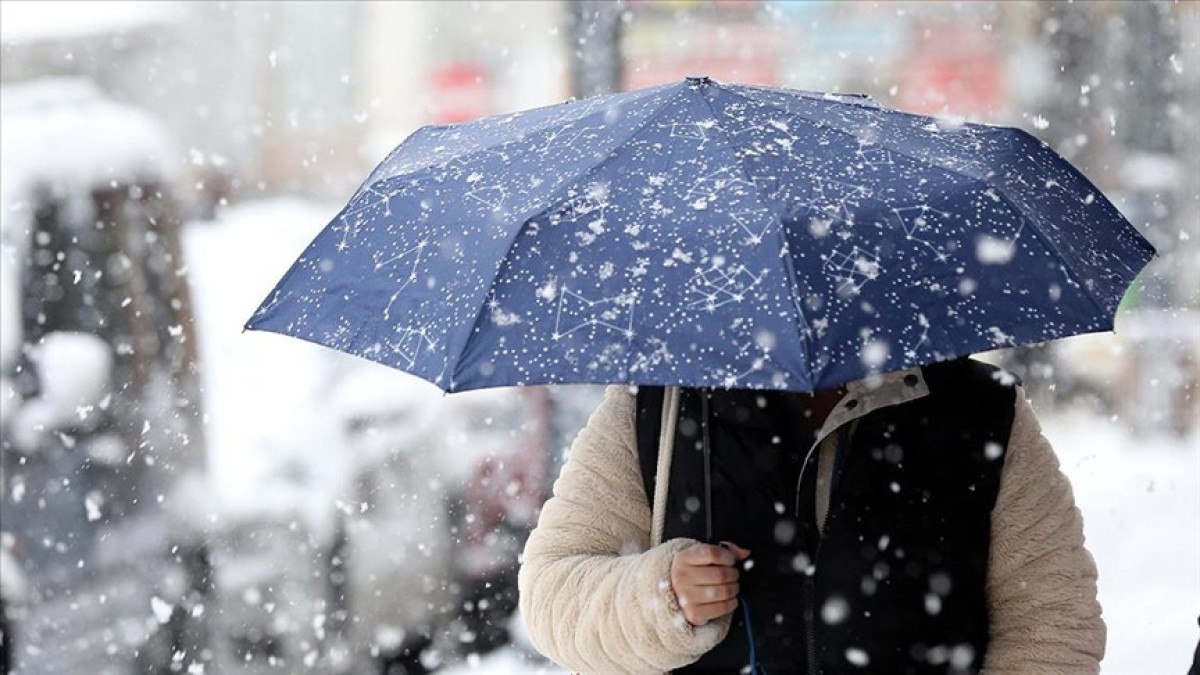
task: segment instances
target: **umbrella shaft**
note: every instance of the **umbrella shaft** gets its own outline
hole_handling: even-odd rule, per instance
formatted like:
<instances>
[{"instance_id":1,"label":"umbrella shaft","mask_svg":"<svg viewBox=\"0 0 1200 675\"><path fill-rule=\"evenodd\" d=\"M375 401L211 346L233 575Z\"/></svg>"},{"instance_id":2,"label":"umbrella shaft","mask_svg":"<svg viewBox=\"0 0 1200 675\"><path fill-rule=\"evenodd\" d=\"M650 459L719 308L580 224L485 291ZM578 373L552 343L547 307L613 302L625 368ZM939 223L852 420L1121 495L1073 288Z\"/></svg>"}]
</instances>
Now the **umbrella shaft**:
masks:
<instances>
[{"instance_id":1,"label":"umbrella shaft","mask_svg":"<svg viewBox=\"0 0 1200 675\"><path fill-rule=\"evenodd\" d=\"M712 512L711 452L709 424L710 420L710 389L701 389L701 425L704 468L705 508L705 521L706 543L714 543Z\"/></svg>"}]
</instances>

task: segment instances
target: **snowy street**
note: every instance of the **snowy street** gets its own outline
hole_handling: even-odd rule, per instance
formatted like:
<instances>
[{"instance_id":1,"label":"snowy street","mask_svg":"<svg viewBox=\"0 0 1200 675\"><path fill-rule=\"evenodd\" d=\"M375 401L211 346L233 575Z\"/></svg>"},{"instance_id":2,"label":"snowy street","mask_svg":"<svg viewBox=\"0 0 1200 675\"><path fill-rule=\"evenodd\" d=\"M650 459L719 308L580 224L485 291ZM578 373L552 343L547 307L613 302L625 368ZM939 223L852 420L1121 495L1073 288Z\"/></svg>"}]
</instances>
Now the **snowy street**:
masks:
<instances>
[{"instance_id":1,"label":"snowy street","mask_svg":"<svg viewBox=\"0 0 1200 675\"><path fill-rule=\"evenodd\" d=\"M1103 669L1104 673L1177 673L1186 671L1197 642L1196 623L1200 609L1200 522L1190 514L1200 513L1200 459L1196 458L1200 437L1179 440L1133 436L1115 422L1078 414L1046 419L1045 434L1052 442L1073 485L1078 505L1084 516L1087 544L1096 560L1099 572L1100 600L1108 630L1108 647Z\"/></svg>"},{"instance_id":2,"label":"snowy street","mask_svg":"<svg viewBox=\"0 0 1200 675\"><path fill-rule=\"evenodd\" d=\"M1200 1L489 0L485 2L0 0L0 675L447 675L648 671L853 673L1099 672L1116 675L1199 674L1200 520Z\"/></svg>"}]
</instances>

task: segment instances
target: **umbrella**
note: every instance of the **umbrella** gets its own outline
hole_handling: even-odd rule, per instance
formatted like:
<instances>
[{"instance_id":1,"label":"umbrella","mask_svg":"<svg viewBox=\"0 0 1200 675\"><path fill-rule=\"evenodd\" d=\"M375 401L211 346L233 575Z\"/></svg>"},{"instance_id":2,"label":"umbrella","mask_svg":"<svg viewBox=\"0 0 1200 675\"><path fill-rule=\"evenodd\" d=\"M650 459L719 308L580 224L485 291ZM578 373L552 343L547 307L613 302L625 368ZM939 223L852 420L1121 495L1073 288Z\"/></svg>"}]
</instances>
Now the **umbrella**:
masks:
<instances>
[{"instance_id":1,"label":"umbrella","mask_svg":"<svg viewBox=\"0 0 1200 675\"><path fill-rule=\"evenodd\" d=\"M1155 251L1093 184L1047 146L1020 129L911 114L886 108L867 97L716 82L704 76L451 125L421 127L389 154L290 268L245 326L290 335L408 371L448 391L550 383L624 383L810 391L885 372L997 348L1110 329L1118 301Z\"/></svg>"}]
</instances>

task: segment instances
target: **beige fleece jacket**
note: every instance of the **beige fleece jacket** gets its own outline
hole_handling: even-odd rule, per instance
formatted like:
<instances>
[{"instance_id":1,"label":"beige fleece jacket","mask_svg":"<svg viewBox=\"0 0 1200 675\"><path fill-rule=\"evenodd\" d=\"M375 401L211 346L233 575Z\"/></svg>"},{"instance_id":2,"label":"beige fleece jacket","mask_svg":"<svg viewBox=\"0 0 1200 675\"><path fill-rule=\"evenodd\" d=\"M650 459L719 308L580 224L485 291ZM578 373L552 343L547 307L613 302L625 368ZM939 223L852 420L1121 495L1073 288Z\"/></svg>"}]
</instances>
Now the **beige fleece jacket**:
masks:
<instances>
[{"instance_id":1,"label":"beige fleece jacket","mask_svg":"<svg viewBox=\"0 0 1200 675\"><path fill-rule=\"evenodd\" d=\"M525 547L518 579L520 610L532 643L540 652L562 666L577 672L663 672L693 663L725 637L733 615L696 628L683 618L670 584L669 572L673 554L697 542L683 537L660 543L651 542L652 513L643 489L635 441L635 398L630 387L612 385L570 448L569 455ZM1096 597L1096 567L1084 544L1081 515L1074 503L1071 487L1019 386L1015 414L992 523L993 529L987 585L992 640L983 666L986 673L1096 673L1105 648L1106 631Z\"/></svg>"}]
</instances>

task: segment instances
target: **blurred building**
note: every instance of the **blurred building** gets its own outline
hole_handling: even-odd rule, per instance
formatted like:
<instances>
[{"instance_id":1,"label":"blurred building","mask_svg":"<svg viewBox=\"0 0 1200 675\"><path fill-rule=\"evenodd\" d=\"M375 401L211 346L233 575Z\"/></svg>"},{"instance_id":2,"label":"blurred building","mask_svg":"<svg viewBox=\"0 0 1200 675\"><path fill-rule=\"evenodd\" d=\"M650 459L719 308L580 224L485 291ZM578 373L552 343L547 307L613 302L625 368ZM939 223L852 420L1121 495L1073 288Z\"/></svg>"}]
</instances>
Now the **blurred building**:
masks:
<instances>
[{"instance_id":1,"label":"blurred building","mask_svg":"<svg viewBox=\"0 0 1200 675\"><path fill-rule=\"evenodd\" d=\"M561 3L186 3L4 3L0 26L5 152L5 272L4 295L5 565L35 571L19 604L14 662L25 672L81 672L90 661L103 673L192 667L293 672L301 664L320 672L360 672L372 663L409 668L451 657L460 648L484 651L508 640L506 623L515 606L515 554L531 524L554 458L547 445L548 419L522 426L530 436L509 441L516 455L458 462L462 475L437 489L458 506L433 504L418 519L442 534L410 527L416 492L394 482L360 496L306 452L321 437L323 453L356 456L371 444L342 428L341 416L297 428L293 408L284 429L257 420L275 444L256 448L257 434L237 436L254 424L255 403L243 420L219 405L219 461L264 450L279 457L261 483L237 500L246 510L222 508L199 480L171 488L204 460L195 346L222 329L209 322L196 337L185 284L223 259L221 246L281 240L270 232L214 231L214 256L189 269L179 248L180 217L218 218L223 204L294 194L344 200L374 163L419 125L452 123L503 111L555 103L568 92ZM114 391L98 433L73 428L31 437L42 394L69 384L60 353L102 352L113 345L113 374L90 388ZM46 336L71 328L97 334L100 342L50 340L28 365L17 356ZM362 468L376 483L413 448L393 442L386 457ZM206 351L204 399L222 390L221 350ZM329 352L313 372L331 387L348 373ZM374 588L384 573L415 580L384 598ZM108 598L115 627L94 621L98 598ZM342 518L341 506L358 497L370 513ZM363 527L372 522L410 537L382 539ZM296 234L320 225L315 209L293 227ZM430 472L417 487L438 485L438 464L422 463ZM157 555L175 554L178 570L156 566ZM271 219L248 217L238 227L271 227ZM456 610L462 616L454 631L440 618ZM341 413L356 420L375 414L365 408ZM141 137L165 139L145 153ZM107 274L98 283L89 272L93 262ZM91 542L110 540L97 560ZM141 566L123 566L128 555L141 555ZM227 267L200 280L229 278ZM206 298L210 306L228 306L227 298ZM6 612L15 606L5 583ZM329 535L332 522L351 523ZM40 184L16 179L36 173ZM289 496L316 497L301 505Z\"/></svg>"},{"instance_id":2,"label":"blurred building","mask_svg":"<svg viewBox=\"0 0 1200 675\"><path fill-rule=\"evenodd\" d=\"M0 543L37 572L29 582L45 602L25 615L23 645L41 648L59 638L119 652L87 664L93 650L44 658L46 672L83 672L141 651L144 670L173 661L176 646L222 651L222 663L269 671L351 672L367 660L420 662L413 641L358 606L385 614L398 595L371 595L372 580L409 572L416 539L394 549L379 533L415 517L395 486L418 475L403 464L426 450L405 415L419 409L385 383L368 389L333 355L274 349L234 351L221 332L244 314L237 302L320 227L329 210L281 207L282 198L300 196L334 205L344 202L373 165L415 129L558 102L586 90L638 88L702 73L720 81L870 94L883 103L923 114L956 116L1029 129L1079 166L1158 247L1161 255L1125 299L1116 334L1085 337L1005 354L1045 403L1079 403L1146 431L1194 427L1200 398L1200 52L1200 3L887 3L762 0L430 2L72 2L0 3L0 111L6 133L56 138L14 158L6 135L0 317L6 434L4 475L5 529L19 515L29 527ZM422 560L420 607L436 613L467 597L443 639L466 651L509 638L502 620L511 612L511 562L560 452L589 412L597 398L562 388L533 392L522 414L497 403L445 418L476 435L454 447L490 444L504 448L475 463L453 455L464 475L429 492L448 492L453 514L429 507L420 518L457 538L453 555L444 546ZM56 360L29 348L47 335L66 332L96 335L113 354L77 366L111 365L104 383L122 391L95 419L58 433L27 433L45 452L12 454L11 420L42 413L36 359ZM186 528L166 518L126 521L142 529L108 527L126 514L146 513L184 468L250 455L262 463L257 474L235 462L245 510L206 524L206 542L184 541L168 563L149 569L126 563L130 554L161 552ZM301 369L313 375L265 416L260 399L279 392L259 381ZM204 637L204 605L194 591L214 592L225 616L221 634ZM210 322L197 328L191 316L188 285L204 289ZM491 424L506 409L537 423L516 433ZM321 416L337 386L368 396ZM205 261L186 265L178 230L190 231ZM200 426L199 375L212 411L222 420ZM106 539L106 561L67 559ZM98 353L96 340L68 338L66 353ZM275 205L229 213L226 204L267 199ZM378 568L356 566L374 547L387 551ZM220 501L221 492L191 486L193 502ZM439 587L435 570L468 567ZM153 136L153 158L132 152ZM38 542L56 528L70 541ZM74 277L90 265L112 275ZM44 168L37 186L17 179Z\"/></svg>"},{"instance_id":3,"label":"blurred building","mask_svg":"<svg viewBox=\"0 0 1200 675\"><path fill-rule=\"evenodd\" d=\"M111 95L153 111L184 144L179 161L188 171L188 187L222 196L260 197L288 193L344 198L357 186L365 172L419 125L460 121L489 114L554 103L569 96L566 54L560 32L566 14L563 2L490 3L383 2L85 3L6 3L2 49L3 82L15 82L52 74L85 75ZM75 21L59 21L65 10L79 14Z\"/></svg>"},{"instance_id":4,"label":"blurred building","mask_svg":"<svg viewBox=\"0 0 1200 675\"><path fill-rule=\"evenodd\" d=\"M142 110L110 100L87 79L56 77L3 85L0 196L0 285L5 305L0 312L0 390L4 411L0 424L0 506L4 530L0 543L29 582L19 604L5 598L6 608L18 607L14 664L24 674L121 670L157 649L195 656L206 644L202 628L190 622L188 608L202 605L209 580L202 538L186 517L192 507L180 491L202 471L205 458L195 327L180 240L181 209L174 195L174 144L159 122ZM144 622L154 601L162 606L161 623Z\"/></svg>"}]
</instances>

